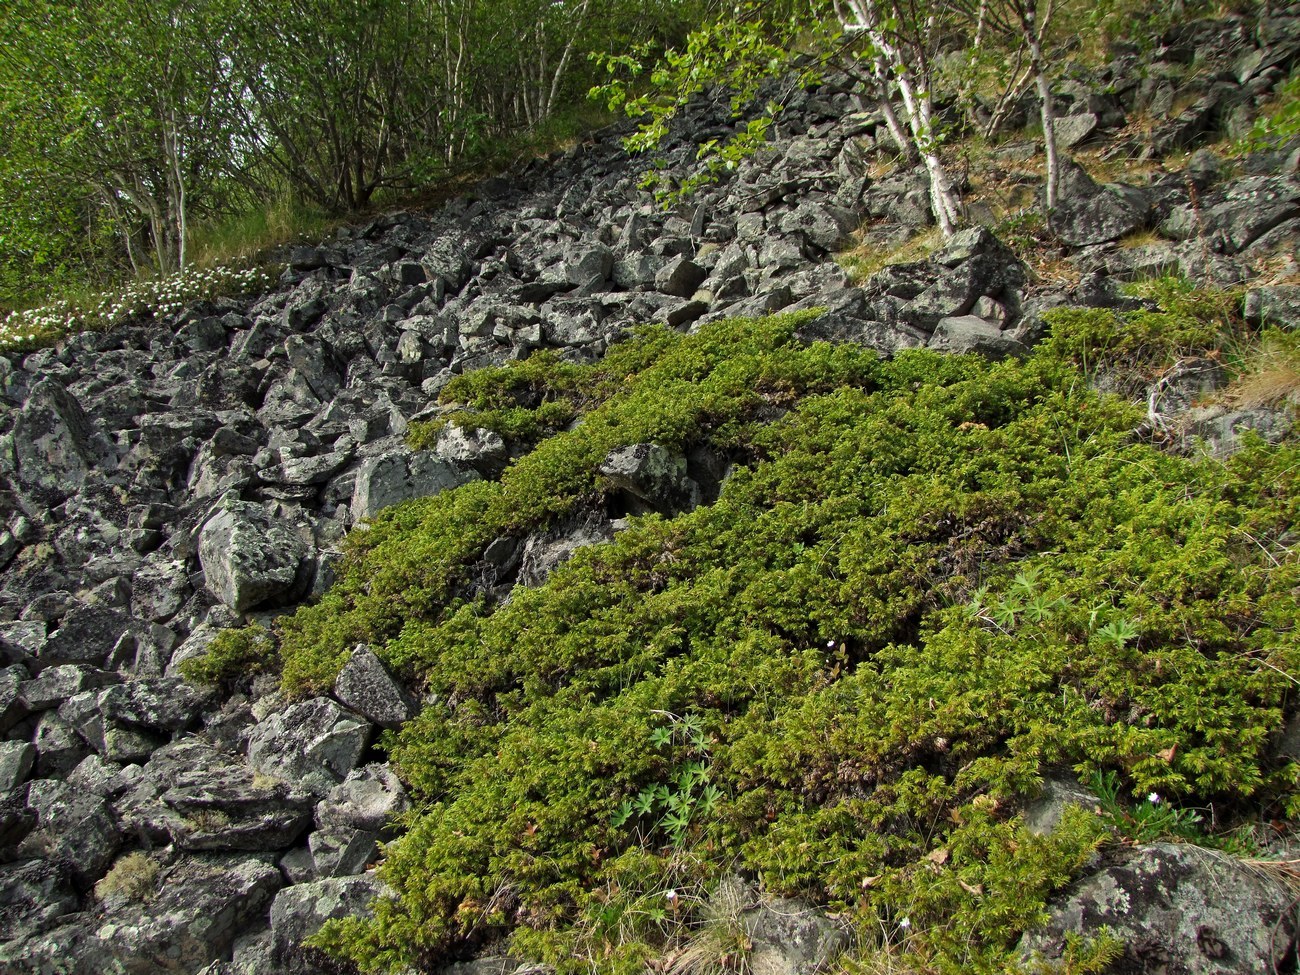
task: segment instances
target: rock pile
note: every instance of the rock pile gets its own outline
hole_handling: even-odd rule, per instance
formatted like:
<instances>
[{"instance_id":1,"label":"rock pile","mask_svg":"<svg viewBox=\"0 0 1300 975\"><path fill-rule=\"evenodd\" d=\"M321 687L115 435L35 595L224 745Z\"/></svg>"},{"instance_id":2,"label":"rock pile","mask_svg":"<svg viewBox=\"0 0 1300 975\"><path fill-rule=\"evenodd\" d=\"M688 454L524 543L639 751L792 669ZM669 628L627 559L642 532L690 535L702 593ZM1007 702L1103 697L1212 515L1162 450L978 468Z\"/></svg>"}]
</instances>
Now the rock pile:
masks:
<instances>
[{"instance_id":1,"label":"rock pile","mask_svg":"<svg viewBox=\"0 0 1300 975\"><path fill-rule=\"evenodd\" d=\"M395 214L291 251L279 287L264 295L210 301L106 334L80 334L51 349L0 360L0 868L0 967L10 972L294 972L315 970L298 943L326 918L360 910L379 888L365 870L407 796L374 747L375 732L410 719L417 704L365 646L357 647L330 696L290 703L267 687L223 699L180 678L179 663L202 653L221 628L267 618L327 590L344 534L388 505L501 473L511 447L495 435L447 429L432 449L412 450L403 439L411 422L437 416L436 396L456 374L551 349L589 361L644 321L684 330L715 318L824 306L805 338L857 342L888 354L913 346L1018 356L1043 334L1043 311L1065 304L1124 307L1111 280L1175 268L1222 284L1247 280L1254 259L1292 246L1300 226L1300 181L1292 154L1259 155L1229 179L1207 153L1144 186L1101 185L1071 166L1051 225L1084 278L1072 291L1035 288L1018 258L987 229L964 231L923 262L890 266L857 287L831 257L864 222L875 239L899 238L930 221L923 169L872 180L869 165L890 142L881 115L865 109L846 77L791 97L775 140L726 179L675 210L663 210L639 187L647 165L624 154L616 129L481 187L432 214ZM1063 134L1071 146L1103 138L1139 113L1168 117L1175 95L1198 98L1139 147L1157 157L1242 128L1300 53L1300 21L1278 16L1254 26L1239 18L1181 30L1142 75L1128 52L1097 77L1063 86ZM610 455L604 469L630 511L683 510L708 495L681 459L650 443ZM499 556L495 584L535 583L574 547L610 536L610 521L592 514ZM676 122L665 165L688 175L698 143L733 130L725 99L701 98ZM1248 314L1289 325L1300 319L1300 289L1275 287L1252 292ZM1174 69L1199 57L1227 66L1192 90ZM1208 871L1157 849L1135 871ZM1118 249L1114 242L1142 228L1158 232L1144 246ZM1241 418L1213 417L1229 433Z\"/></svg>"}]
</instances>

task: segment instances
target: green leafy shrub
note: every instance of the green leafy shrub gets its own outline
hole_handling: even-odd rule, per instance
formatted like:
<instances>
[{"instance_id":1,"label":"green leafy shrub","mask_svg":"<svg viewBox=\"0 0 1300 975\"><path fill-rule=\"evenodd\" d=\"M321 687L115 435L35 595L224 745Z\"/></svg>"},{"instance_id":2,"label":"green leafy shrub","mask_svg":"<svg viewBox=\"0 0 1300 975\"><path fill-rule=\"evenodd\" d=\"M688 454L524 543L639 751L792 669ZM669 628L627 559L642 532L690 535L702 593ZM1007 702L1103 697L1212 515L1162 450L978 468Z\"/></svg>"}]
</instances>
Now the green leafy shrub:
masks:
<instances>
[{"instance_id":1,"label":"green leafy shrub","mask_svg":"<svg viewBox=\"0 0 1300 975\"><path fill-rule=\"evenodd\" d=\"M265 628L256 623L240 629L224 630L217 634L203 654L182 661L179 666L182 676L193 683L218 684L232 682L244 677L262 673L275 672L279 665L276 646Z\"/></svg>"},{"instance_id":2,"label":"green leafy shrub","mask_svg":"<svg viewBox=\"0 0 1300 975\"><path fill-rule=\"evenodd\" d=\"M1107 834L1104 819L1074 811L1051 837L1031 837L1016 816L1049 765L1112 778L1118 791L1209 811L1216 825L1297 807L1297 771L1272 755L1299 665L1300 565L1289 540L1300 513L1300 444L1251 441L1227 463L1169 455L1131 435L1143 411L1092 389L1078 371L1083 361L1157 366L1156 349L1218 339L1218 325L1175 310L1123 317L1060 313L1053 339L1028 360L996 363L919 351L883 363L856 349L798 345L790 318L718 324L689 337L653 332L623 352L636 363L604 392L577 397L582 422L543 441L501 478L393 509L357 542L335 592L285 624L286 683L300 689L327 683L353 640L365 638L426 685L438 701L392 738L390 756L420 802L380 869L398 896L376 902L374 919L330 923L317 942L372 969L429 964L461 942L506 935L513 951L571 972L639 972L705 922L704 893L738 870L772 892L810 896L903 946L917 970L1001 972L1016 940ZM468 600L458 580L494 536L534 529L599 497L598 464L612 447L651 440L678 449L706 441L742 460L715 503L676 517L638 517L610 543L581 550L537 588L517 588L503 605ZM1113 944L1077 945L1077 970L1098 970ZM588 391L604 380L595 366L571 386ZM486 391L512 382L499 374L475 381Z\"/></svg>"}]
</instances>

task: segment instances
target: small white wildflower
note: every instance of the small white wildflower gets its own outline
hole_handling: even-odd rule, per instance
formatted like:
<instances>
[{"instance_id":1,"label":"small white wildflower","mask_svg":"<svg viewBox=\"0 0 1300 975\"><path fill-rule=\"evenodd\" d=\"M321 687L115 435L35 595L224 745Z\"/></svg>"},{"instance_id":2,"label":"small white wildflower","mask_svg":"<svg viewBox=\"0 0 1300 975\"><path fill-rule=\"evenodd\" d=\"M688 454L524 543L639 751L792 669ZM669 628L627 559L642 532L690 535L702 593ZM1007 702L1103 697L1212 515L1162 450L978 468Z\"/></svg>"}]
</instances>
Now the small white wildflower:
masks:
<instances>
[{"instance_id":1,"label":"small white wildflower","mask_svg":"<svg viewBox=\"0 0 1300 975\"><path fill-rule=\"evenodd\" d=\"M1160 796L1154 791L1149 794L1147 798L1149 803L1154 805L1160 803Z\"/></svg>"},{"instance_id":2,"label":"small white wildflower","mask_svg":"<svg viewBox=\"0 0 1300 975\"><path fill-rule=\"evenodd\" d=\"M900 919L898 923L899 927L905 930L910 928L911 924L910 917L905 916Z\"/></svg>"}]
</instances>

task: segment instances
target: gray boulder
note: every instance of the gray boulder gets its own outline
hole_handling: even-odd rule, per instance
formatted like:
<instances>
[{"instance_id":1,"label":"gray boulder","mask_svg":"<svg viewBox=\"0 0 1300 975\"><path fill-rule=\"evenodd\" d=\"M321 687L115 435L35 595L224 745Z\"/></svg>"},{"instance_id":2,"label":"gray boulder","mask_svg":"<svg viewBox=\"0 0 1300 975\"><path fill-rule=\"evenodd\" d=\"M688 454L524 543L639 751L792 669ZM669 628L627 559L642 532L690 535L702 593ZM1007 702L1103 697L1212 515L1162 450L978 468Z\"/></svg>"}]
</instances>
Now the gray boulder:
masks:
<instances>
[{"instance_id":1,"label":"gray boulder","mask_svg":"<svg viewBox=\"0 0 1300 975\"><path fill-rule=\"evenodd\" d=\"M17 482L37 494L41 499L51 501L65 498L79 487L96 464L96 452L92 446L90 422L77 399L55 380L46 378L36 384L15 420L11 434Z\"/></svg>"},{"instance_id":2,"label":"gray boulder","mask_svg":"<svg viewBox=\"0 0 1300 975\"><path fill-rule=\"evenodd\" d=\"M1027 355L1028 350L1022 343L1003 333L997 325L972 315L942 318L937 324L929 343L930 348L955 353L975 353L995 361L1011 356Z\"/></svg>"},{"instance_id":3,"label":"gray boulder","mask_svg":"<svg viewBox=\"0 0 1300 975\"><path fill-rule=\"evenodd\" d=\"M1147 225L1151 212L1148 194L1135 187L1119 185L1100 186L1077 164L1066 160L1062 167L1057 206L1049 216L1049 228L1069 246L1082 247L1112 242Z\"/></svg>"},{"instance_id":4,"label":"gray boulder","mask_svg":"<svg viewBox=\"0 0 1300 975\"><path fill-rule=\"evenodd\" d=\"M387 764L370 764L352 771L342 783L332 789L315 807L315 821L318 828L325 829L341 827L378 833L386 829L394 817L406 811L410 806L404 786Z\"/></svg>"},{"instance_id":5,"label":"gray boulder","mask_svg":"<svg viewBox=\"0 0 1300 975\"><path fill-rule=\"evenodd\" d=\"M389 672L382 662L369 647L361 643L355 649L335 681L334 692L339 701L377 725L386 728L395 728L414 717L416 710L415 702L405 689Z\"/></svg>"},{"instance_id":6,"label":"gray boulder","mask_svg":"<svg viewBox=\"0 0 1300 975\"><path fill-rule=\"evenodd\" d=\"M302 941L317 931L328 919L368 915L370 902L383 893L383 886L373 876L364 875L325 879L284 889L277 895L271 908L272 960L287 975L315 975L317 970L313 953L302 946Z\"/></svg>"},{"instance_id":7,"label":"gray boulder","mask_svg":"<svg viewBox=\"0 0 1300 975\"><path fill-rule=\"evenodd\" d=\"M250 734L248 756L250 764L261 773L278 778L319 797L325 796L355 768L370 741L372 727L328 698L316 698L293 706L269 716L255 727Z\"/></svg>"},{"instance_id":8,"label":"gray boulder","mask_svg":"<svg viewBox=\"0 0 1300 975\"><path fill-rule=\"evenodd\" d=\"M0 865L0 902L4 907L0 912L0 942L28 938L54 927L61 917L75 912L79 900L65 864L42 858Z\"/></svg>"},{"instance_id":9,"label":"gray boulder","mask_svg":"<svg viewBox=\"0 0 1300 975\"><path fill-rule=\"evenodd\" d=\"M1155 844L1132 850L1118 862L1077 882L1051 909L1051 916L1044 928L1024 935L1018 949L1021 959L1060 962L1065 952L1067 933L1094 934L1104 926L1125 945L1116 969L1135 975L1230 975L1245 972L1279 971L1291 955L1298 930L1293 896L1282 884L1228 856L1189 845Z\"/></svg>"},{"instance_id":10,"label":"gray boulder","mask_svg":"<svg viewBox=\"0 0 1300 975\"><path fill-rule=\"evenodd\" d=\"M34 767L37 753L34 745L29 742L17 741L0 741L0 794L15 788L27 779Z\"/></svg>"},{"instance_id":11,"label":"gray boulder","mask_svg":"<svg viewBox=\"0 0 1300 975\"><path fill-rule=\"evenodd\" d=\"M625 493L635 502L632 506L635 513L648 510L670 513L694 508L700 501L699 487L687 474L687 460L655 444L637 444L611 451L598 470L612 487Z\"/></svg>"},{"instance_id":12,"label":"gray boulder","mask_svg":"<svg viewBox=\"0 0 1300 975\"><path fill-rule=\"evenodd\" d=\"M87 887L102 876L122 843L122 834L112 810L101 797L80 791L62 782L46 779L32 782L27 791L27 805L37 816L36 826L19 845L19 856L42 857L66 863L74 880Z\"/></svg>"},{"instance_id":13,"label":"gray boulder","mask_svg":"<svg viewBox=\"0 0 1300 975\"><path fill-rule=\"evenodd\" d=\"M227 500L204 525L200 534L198 553L206 588L223 603L238 613L275 600L290 600L310 584L311 559L309 545L291 526L270 517L260 505Z\"/></svg>"},{"instance_id":14,"label":"gray boulder","mask_svg":"<svg viewBox=\"0 0 1300 975\"><path fill-rule=\"evenodd\" d=\"M351 503L352 517L358 521L371 518L383 508L407 500L435 495L479 478L473 471L463 471L454 464L429 451L396 450L364 460L357 472Z\"/></svg>"},{"instance_id":15,"label":"gray boulder","mask_svg":"<svg viewBox=\"0 0 1300 975\"><path fill-rule=\"evenodd\" d=\"M72 916L76 919L41 936L0 945L0 968L14 975L154 975L165 973L186 975L227 954L236 936L261 919L281 883L279 871L258 857L236 856L184 857L158 877L155 899L147 902L116 897L102 914Z\"/></svg>"}]
</instances>

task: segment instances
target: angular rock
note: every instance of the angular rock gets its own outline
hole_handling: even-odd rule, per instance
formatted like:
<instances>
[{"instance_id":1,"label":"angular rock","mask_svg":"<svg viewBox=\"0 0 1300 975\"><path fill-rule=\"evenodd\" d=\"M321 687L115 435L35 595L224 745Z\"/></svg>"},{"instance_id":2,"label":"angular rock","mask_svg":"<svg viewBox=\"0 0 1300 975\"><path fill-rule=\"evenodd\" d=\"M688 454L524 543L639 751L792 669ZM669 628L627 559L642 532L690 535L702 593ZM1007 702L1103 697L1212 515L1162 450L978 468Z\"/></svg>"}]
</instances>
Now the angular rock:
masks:
<instances>
[{"instance_id":1,"label":"angular rock","mask_svg":"<svg viewBox=\"0 0 1300 975\"><path fill-rule=\"evenodd\" d=\"M374 876L365 875L326 879L286 888L277 895L271 909L272 959L286 975L313 975L317 970L314 955L302 947L302 941L317 931L327 920L351 916L364 916L369 913L370 902L383 894L384 888Z\"/></svg>"},{"instance_id":2,"label":"angular rock","mask_svg":"<svg viewBox=\"0 0 1300 975\"><path fill-rule=\"evenodd\" d=\"M677 257L656 273L655 280L656 290L662 293L685 298L691 296L707 276L707 272L692 261L684 257Z\"/></svg>"},{"instance_id":3,"label":"angular rock","mask_svg":"<svg viewBox=\"0 0 1300 975\"><path fill-rule=\"evenodd\" d=\"M940 319L929 344L930 348L956 353L975 353L995 361L1011 356L1027 355L1028 350L1022 343L1003 333L997 325L974 316L969 315Z\"/></svg>"},{"instance_id":4,"label":"angular rock","mask_svg":"<svg viewBox=\"0 0 1300 975\"><path fill-rule=\"evenodd\" d=\"M1148 195L1138 188L1119 185L1099 186L1076 164L1067 161L1062 167L1057 206L1049 216L1048 226L1066 244L1075 247L1089 246L1114 241L1145 226L1152 214Z\"/></svg>"},{"instance_id":5,"label":"angular rock","mask_svg":"<svg viewBox=\"0 0 1300 975\"><path fill-rule=\"evenodd\" d=\"M77 766L91 751L85 740L70 723L54 711L47 711L39 719L33 740L37 753L36 774L43 778L62 776Z\"/></svg>"},{"instance_id":6,"label":"angular rock","mask_svg":"<svg viewBox=\"0 0 1300 975\"><path fill-rule=\"evenodd\" d=\"M58 629L53 632L39 649L37 659L38 669L67 664L81 664L96 667L104 666L110 654L133 625L132 618L118 610L96 607L74 610L64 617Z\"/></svg>"},{"instance_id":7,"label":"angular rock","mask_svg":"<svg viewBox=\"0 0 1300 975\"><path fill-rule=\"evenodd\" d=\"M37 815L36 827L23 840L19 847L20 855L48 858L66 863L73 878L86 889L104 874L124 839L116 819L108 805L101 797L81 792L61 782L42 779L29 784L26 803Z\"/></svg>"},{"instance_id":8,"label":"angular rock","mask_svg":"<svg viewBox=\"0 0 1300 975\"><path fill-rule=\"evenodd\" d=\"M34 767L37 753L34 745L28 742L12 741L2 741L0 745L0 794L16 788L27 779Z\"/></svg>"},{"instance_id":9,"label":"angular rock","mask_svg":"<svg viewBox=\"0 0 1300 975\"><path fill-rule=\"evenodd\" d=\"M223 603L238 613L275 600L286 600L303 591L310 580L309 548L297 532L282 522L270 518L261 506L243 502L227 502L205 523L200 534L199 553L206 588Z\"/></svg>"},{"instance_id":10,"label":"angular rock","mask_svg":"<svg viewBox=\"0 0 1300 975\"><path fill-rule=\"evenodd\" d=\"M257 725L250 734L248 756L250 764L259 772L282 780L321 798L342 781L358 763L370 740L372 727L327 698L316 698L290 707L269 717Z\"/></svg>"},{"instance_id":11,"label":"angular rock","mask_svg":"<svg viewBox=\"0 0 1300 975\"><path fill-rule=\"evenodd\" d=\"M309 838L309 845L315 876L319 878L351 876L362 873L378 854L378 833L342 827L333 827L313 832Z\"/></svg>"},{"instance_id":12,"label":"angular rock","mask_svg":"<svg viewBox=\"0 0 1300 975\"><path fill-rule=\"evenodd\" d=\"M75 912L79 900L65 864L41 858L0 865L0 913L0 942L26 939L55 927L61 917Z\"/></svg>"},{"instance_id":13,"label":"angular rock","mask_svg":"<svg viewBox=\"0 0 1300 975\"><path fill-rule=\"evenodd\" d=\"M392 769L386 764L370 764L352 771L342 783L332 789L315 807L315 824L322 829L338 827L381 833L389 826L392 818L408 810L410 804L404 787Z\"/></svg>"},{"instance_id":14,"label":"angular rock","mask_svg":"<svg viewBox=\"0 0 1300 975\"><path fill-rule=\"evenodd\" d=\"M84 691L97 689L121 682L121 677L113 672L83 665L68 664L48 667L37 678L23 682L19 692L21 700L28 710L32 712L56 708L66 700Z\"/></svg>"},{"instance_id":15,"label":"angular rock","mask_svg":"<svg viewBox=\"0 0 1300 975\"><path fill-rule=\"evenodd\" d=\"M91 425L77 399L54 379L42 379L32 389L13 426L12 439L17 481L46 500L55 501L65 498L82 484L97 462L96 453L91 443Z\"/></svg>"},{"instance_id":16,"label":"angular rock","mask_svg":"<svg viewBox=\"0 0 1300 975\"><path fill-rule=\"evenodd\" d=\"M415 716L417 704L407 691L390 673L371 648L361 643L354 650L337 677L334 687L335 697L347 707L381 727L394 729Z\"/></svg>"},{"instance_id":17,"label":"angular rock","mask_svg":"<svg viewBox=\"0 0 1300 975\"><path fill-rule=\"evenodd\" d=\"M508 458L508 450L504 440L495 432L482 428L470 428L450 424L439 433L435 450L439 457L457 464L470 467L482 474L500 473Z\"/></svg>"},{"instance_id":18,"label":"angular rock","mask_svg":"<svg viewBox=\"0 0 1300 975\"><path fill-rule=\"evenodd\" d=\"M699 504L700 496L699 487L687 474L686 458L673 454L656 444L637 444L613 451L606 457L599 470L611 486L625 492L651 509L665 513L689 510Z\"/></svg>"},{"instance_id":19,"label":"angular rock","mask_svg":"<svg viewBox=\"0 0 1300 975\"><path fill-rule=\"evenodd\" d=\"M353 518L359 521L370 518L383 508L407 500L435 495L479 478L473 471L465 471L431 452L398 450L367 459L361 465L357 473L351 507Z\"/></svg>"},{"instance_id":20,"label":"angular rock","mask_svg":"<svg viewBox=\"0 0 1300 975\"><path fill-rule=\"evenodd\" d=\"M1018 950L1021 959L1057 962L1063 957L1066 933L1095 934L1102 925L1125 946L1117 964L1122 971L1137 973L1177 972L1186 975L1228 975L1279 970L1292 950L1298 931L1293 896L1281 884L1229 857L1189 845L1154 844L1129 851L1120 861L1075 883L1052 907L1047 925L1022 937Z\"/></svg>"},{"instance_id":21,"label":"angular rock","mask_svg":"<svg viewBox=\"0 0 1300 975\"><path fill-rule=\"evenodd\" d=\"M175 733L196 724L211 696L183 679L175 677L158 677L140 679L118 684L100 692L98 699L100 712L106 720L161 732Z\"/></svg>"},{"instance_id":22,"label":"angular rock","mask_svg":"<svg viewBox=\"0 0 1300 975\"><path fill-rule=\"evenodd\" d=\"M157 895L149 903L119 899L101 916L74 915L75 920L35 938L0 945L0 960L13 975L102 975L110 972L116 975L186 975L227 954L235 937L261 918L282 882L277 868L254 856L186 856L164 871L157 881Z\"/></svg>"}]
</instances>

